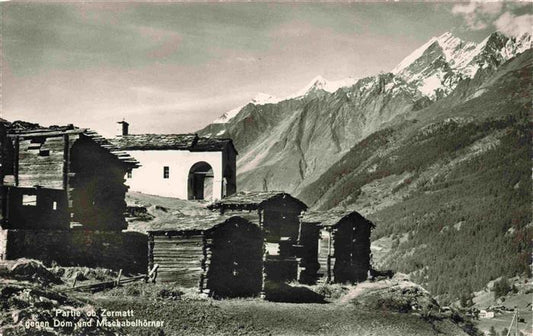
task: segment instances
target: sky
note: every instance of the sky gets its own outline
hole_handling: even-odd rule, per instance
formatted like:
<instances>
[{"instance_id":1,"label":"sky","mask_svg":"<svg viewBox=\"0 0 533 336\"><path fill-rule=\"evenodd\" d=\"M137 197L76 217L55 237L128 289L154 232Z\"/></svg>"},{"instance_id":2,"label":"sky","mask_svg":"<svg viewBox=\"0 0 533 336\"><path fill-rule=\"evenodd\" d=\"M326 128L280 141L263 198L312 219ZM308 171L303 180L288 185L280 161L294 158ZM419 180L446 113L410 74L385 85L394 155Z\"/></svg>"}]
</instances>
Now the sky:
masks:
<instances>
[{"instance_id":1,"label":"sky","mask_svg":"<svg viewBox=\"0 0 533 336\"><path fill-rule=\"evenodd\" d=\"M225 112L248 102L259 92L284 98L298 91L319 74L331 81L351 77L359 78L389 71L411 52L431 38L448 31L465 40L479 42L496 29L511 35L532 29L532 2L410 3L189 3L92 2L76 3L4 3L0 5L2 19L1 108L0 117L10 120L26 120L47 126L73 124L94 129L106 136L116 135L117 121L128 120L131 133L190 133L201 129Z\"/></svg>"}]
</instances>

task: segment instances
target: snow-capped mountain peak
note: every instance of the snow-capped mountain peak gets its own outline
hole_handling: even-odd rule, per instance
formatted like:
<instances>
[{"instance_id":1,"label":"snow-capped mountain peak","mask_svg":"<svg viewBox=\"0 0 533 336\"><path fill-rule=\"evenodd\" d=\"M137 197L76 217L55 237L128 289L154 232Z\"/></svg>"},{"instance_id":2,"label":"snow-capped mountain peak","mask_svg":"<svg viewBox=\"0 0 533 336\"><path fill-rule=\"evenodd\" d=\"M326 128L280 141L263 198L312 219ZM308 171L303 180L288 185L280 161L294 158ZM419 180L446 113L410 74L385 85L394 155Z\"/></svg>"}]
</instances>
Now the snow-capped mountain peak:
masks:
<instances>
[{"instance_id":1,"label":"snow-capped mountain peak","mask_svg":"<svg viewBox=\"0 0 533 336\"><path fill-rule=\"evenodd\" d=\"M438 45L440 53L440 56L444 56L444 59L453 67L469 62L473 57L472 51L476 48L476 43L472 42L466 42L455 36L449 32L447 32L439 36L434 36L428 41L405 58L391 71L394 74L398 74L405 70L412 65L424 55L428 53L429 49Z\"/></svg>"},{"instance_id":2,"label":"snow-capped mountain peak","mask_svg":"<svg viewBox=\"0 0 533 336\"><path fill-rule=\"evenodd\" d=\"M280 101L280 99L268 94L264 93L259 93L246 104L233 109L223 114L212 123L221 124L226 123L236 116L240 111L244 107L249 104L259 105L270 104L274 104Z\"/></svg>"},{"instance_id":3,"label":"snow-capped mountain peak","mask_svg":"<svg viewBox=\"0 0 533 336\"><path fill-rule=\"evenodd\" d=\"M271 104L276 103L280 101L280 99L274 96L264 93L259 93L249 102L256 105Z\"/></svg>"},{"instance_id":4,"label":"snow-capped mountain peak","mask_svg":"<svg viewBox=\"0 0 533 336\"><path fill-rule=\"evenodd\" d=\"M293 95L290 97L300 97L305 95L313 91L318 90L322 90L326 91L326 89L328 85L328 81L323 77L319 75L314 78L303 88Z\"/></svg>"},{"instance_id":5,"label":"snow-capped mountain peak","mask_svg":"<svg viewBox=\"0 0 533 336\"><path fill-rule=\"evenodd\" d=\"M448 32L432 38L401 61L391 72L407 82L412 83L425 95L432 99L436 98L440 94L446 94L452 91L462 78L473 78L479 69L483 69L490 66L494 66L509 59L531 47L531 35L527 33L518 38L509 37L499 32L494 33L479 43L464 41Z\"/></svg>"},{"instance_id":6,"label":"snow-capped mountain peak","mask_svg":"<svg viewBox=\"0 0 533 336\"><path fill-rule=\"evenodd\" d=\"M452 91L462 79L474 77L480 69L494 68L520 53L531 48L531 33L526 33L517 37L506 36L500 32L495 32L479 43L465 41L455 36L448 31L438 36L433 37L402 60L391 72L402 84L404 89L416 92L434 100L447 95ZM295 99L302 99L311 94L320 92L333 93L343 87L350 87L356 84L359 79L351 77L336 81L330 81L320 75L315 77L303 88L294 94L281 99L264 93L259 93L248 103L225 113L213 122L218 124L227 122L239 114L243 107L251 103L255 105L274 104L284 100ZM384 87L385 90L391 90L399 85L389 85Z\"/></svg>"},{"instance_id":7,"label":"snow-capped mountain peak","mask_svg":"<svg viewBox=\"0 0 533 336\"><path fill-rule=\"evenodd\" d=\"M422 56L425 51L433 44L435 43L437 38L433 37L427 42L418 48L406 57L391 71L394 75L399 73L411 65Z\"/></svg>"},{"instance_id":8,"label":"snow-capped mountain peak","mask_svg":"<svg viewBox=\"0 0 533 336\"><path fill-rule=\"evenodd\" d=\"M311 80L307 85L296 93L287 97L286 99L301 98L305 96L310 93L320 90L332 93L336 91L340 88L354 85L358 80L358 78L350 77L340 80L334 81L330 81L326 79L320 75L318 75Z\"/></svg>"},{"instance_id":9,"label":"snow-capped mountain peak","mask_svg":"<svg viewBox=\"0 0 533 336\"><path fill-rule=\"evenodd\" d=\"M220 116L220 117L213 121L213 124L223 124L228 122L237 115L244 106L240 106L238 107L226 112Z\"/></svg>"},{"instance_id":10,"label":"snow-capped mountain peak","mask_svg":"<svg viewBox=\"0 0 533 336\"><path fill-rule=\"evenodd\" d=\"M472 51L474 51L476 47L476 43L472 42L466 42L452 35L451 33L447 32L437 38L437 41L442 50L442 51L447 62L453 67L458 67L470 61L474 55Z\"/></svg>"}]
</instances>

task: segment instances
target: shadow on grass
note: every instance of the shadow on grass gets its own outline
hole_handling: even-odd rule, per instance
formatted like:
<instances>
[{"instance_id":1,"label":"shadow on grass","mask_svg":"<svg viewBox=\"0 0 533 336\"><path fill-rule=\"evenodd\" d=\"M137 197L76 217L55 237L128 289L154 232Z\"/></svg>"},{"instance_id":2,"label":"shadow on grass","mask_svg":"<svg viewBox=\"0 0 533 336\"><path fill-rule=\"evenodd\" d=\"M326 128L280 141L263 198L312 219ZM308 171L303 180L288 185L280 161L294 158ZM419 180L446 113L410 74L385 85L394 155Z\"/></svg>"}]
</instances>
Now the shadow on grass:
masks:
<instances>
[{"instance_id":1,"label":"shadow on grass","mask_svg":"<svg viewBox=\"0 0 533 336\"><path fill-rule=\"evenodd\" d=\"M283 283L266 283L265 288L266 300L274 302L297 303L328 303L322 295L318 294L306 287L296 286L291 286L287 284Z\"/></svg>"}]
</instances>

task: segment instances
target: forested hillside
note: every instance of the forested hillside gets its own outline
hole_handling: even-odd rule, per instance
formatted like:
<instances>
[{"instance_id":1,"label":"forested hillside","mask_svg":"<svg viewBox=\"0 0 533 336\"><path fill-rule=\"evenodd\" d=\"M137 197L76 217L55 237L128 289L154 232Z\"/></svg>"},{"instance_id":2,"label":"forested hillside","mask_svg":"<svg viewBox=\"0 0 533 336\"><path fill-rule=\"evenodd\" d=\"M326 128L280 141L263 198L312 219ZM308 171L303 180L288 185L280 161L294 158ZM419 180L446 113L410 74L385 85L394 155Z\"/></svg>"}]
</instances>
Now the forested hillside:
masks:
<instances>
[{"instance_id":1,"label":"forested hillside","mask_svg":"<svg viewBox=\"0 0 533 336\"><path fill-rule=\"evenodd\" d=\"M373 134L357 144L352 150L316 181L303 190L300 195L306 202L322 209L337 207L352 208L363 212L378 224L372 239L392 239L392 250L381 260L377 261L381 267L413 274L417 281L427 286L433 293L451 298L480 289L489 281L503 275L529 274L530 244L533 234L531 215L531 138L529 116L531 109L530 93L531 89L532 53L528 52L502 67L500 71L488 78L482 94L448 109L452 102L444 101L413 114L411 119Z\"/></svg>"}]
</instances>

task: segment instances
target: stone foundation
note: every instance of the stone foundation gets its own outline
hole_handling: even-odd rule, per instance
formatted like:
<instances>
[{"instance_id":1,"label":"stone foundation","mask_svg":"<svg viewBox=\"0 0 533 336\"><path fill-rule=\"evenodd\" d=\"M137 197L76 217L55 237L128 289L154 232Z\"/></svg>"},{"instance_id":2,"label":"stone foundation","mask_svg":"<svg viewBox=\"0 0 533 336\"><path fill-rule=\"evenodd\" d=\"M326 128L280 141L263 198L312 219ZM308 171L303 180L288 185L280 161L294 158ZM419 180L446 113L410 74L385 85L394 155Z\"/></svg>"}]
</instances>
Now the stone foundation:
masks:
<instances>
[{"instance_id":1,"label":"stone foundation","mask_svg":"<svg viewBox=\"0 0 533 336\"><path fill-rule=\"evenodd\" d=\"M54 262L61 266L74 266L101 267L116 270L122 269L124 273L147 273L147 235L135 232L99 231L92 231L72 230L68 231L50 230L3 230L0 234L0 253L3 259L13 260L19 258L30 258L40 260L49 266Z\"/></svg>"}]
</instances>

